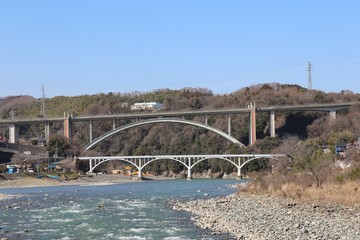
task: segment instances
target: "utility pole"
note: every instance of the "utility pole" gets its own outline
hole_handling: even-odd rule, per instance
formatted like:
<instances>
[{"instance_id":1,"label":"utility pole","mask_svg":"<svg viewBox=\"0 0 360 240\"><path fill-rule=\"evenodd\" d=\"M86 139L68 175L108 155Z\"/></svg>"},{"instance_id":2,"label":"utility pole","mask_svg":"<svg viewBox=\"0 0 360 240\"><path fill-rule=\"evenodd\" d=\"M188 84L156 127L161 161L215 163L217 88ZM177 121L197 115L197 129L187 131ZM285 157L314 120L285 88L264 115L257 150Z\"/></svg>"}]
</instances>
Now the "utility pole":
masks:
<instances>
[{"instance_id":1,"label":"utility pole","mask_svg":"<svg viewBox=\"0 0 360 240\"><path fill-rule=\"evenodd\" d=\"M46 118L45 109L45 95L44 84L42 84L42 92L41 107L40 116L43 116L41 117Z\"/></svg>"},{"instance_id":2,"label":"utility pole","mask_svg":"<svg viewBox=\"0 0 360 240\"><path fill-rule=\"evenodd\" d=\"M308 90L312 90L312 83L311 74L311 70L312 66L310 62L308 62L308 70L307 68L308 74Z\"/></svg>"}]
</instances>

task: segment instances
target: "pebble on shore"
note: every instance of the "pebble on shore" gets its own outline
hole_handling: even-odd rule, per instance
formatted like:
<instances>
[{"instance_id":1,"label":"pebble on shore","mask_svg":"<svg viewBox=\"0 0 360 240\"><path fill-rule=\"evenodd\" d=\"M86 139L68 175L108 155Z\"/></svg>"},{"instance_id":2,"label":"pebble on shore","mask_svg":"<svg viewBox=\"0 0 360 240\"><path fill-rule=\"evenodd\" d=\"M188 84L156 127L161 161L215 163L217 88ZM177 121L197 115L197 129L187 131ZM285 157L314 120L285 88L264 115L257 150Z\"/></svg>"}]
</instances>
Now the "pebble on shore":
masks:
<instances>
[{"instance_id":1,"label":"pebble on shore","mask_svg":"<svg viewBox=\"0 0 360 240\"><path fill-rule=\"evenodd\" d=\"M234 194L226 197L203 200L196 200L188 202L175 202L171 203L173 209L181 211L186 211L191 213L194 224L204 229L209 229L214 232L221 232L228 233L236 239L352 239L360 239L360 213L359 208L355 207L335 206L325 206L297 203L293 200L264 195L240 194Z\"/></svg>"}]
</instances>

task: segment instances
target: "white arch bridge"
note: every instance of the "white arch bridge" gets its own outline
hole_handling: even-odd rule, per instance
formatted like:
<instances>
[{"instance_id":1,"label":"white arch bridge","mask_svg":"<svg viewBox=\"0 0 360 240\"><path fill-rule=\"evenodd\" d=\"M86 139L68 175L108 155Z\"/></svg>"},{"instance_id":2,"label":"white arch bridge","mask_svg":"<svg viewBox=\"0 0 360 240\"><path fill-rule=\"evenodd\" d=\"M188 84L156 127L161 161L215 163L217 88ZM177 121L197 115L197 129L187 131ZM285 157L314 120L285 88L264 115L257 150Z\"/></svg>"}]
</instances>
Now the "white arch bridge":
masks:
<instances>
[{"instance_id":1,"label":"white arch bridge","mask_svg":"<svg viewBox=\"0 0 360 240\"><path fill-rule=\"evenodd\" d=\"M85 160L89 161L89 172L87 173L92 173L96 167L105 162L112 161L121 161L126 162L134 166L138 171L138 178L142 180L142 171L146 166L152 162L159 160L173 160L179 162L185 166L188 170L187 179L192 179L191 169L197 164L203 161L211 159L221 159L229 162L236 166L238 170L237 177L241 179L241 171L242 167L248 163L255 160L262 159L272 159L279 160L288 156L284 154L226 154L224 155L173 155L133 156L112 156L90 157L79 157L78 160Z\"/></svg>"}]
</instances>

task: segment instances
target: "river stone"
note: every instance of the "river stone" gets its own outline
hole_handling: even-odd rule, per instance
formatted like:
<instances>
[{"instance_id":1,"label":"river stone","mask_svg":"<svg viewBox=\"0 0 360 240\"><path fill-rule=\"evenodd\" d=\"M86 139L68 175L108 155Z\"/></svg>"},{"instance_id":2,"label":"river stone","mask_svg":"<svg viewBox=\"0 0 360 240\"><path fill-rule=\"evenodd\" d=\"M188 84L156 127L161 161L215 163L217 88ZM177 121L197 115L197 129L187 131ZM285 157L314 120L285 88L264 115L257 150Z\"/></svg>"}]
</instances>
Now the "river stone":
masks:
<instances>
[{"instance_id":1,"label":"river stone","mask_svg":"<svg viewBox=\"0 0 360 240\"><path fill-rule=\"evenodd\" d=\"M354 207L348 208L340 206L323 208L323 206L302 204L292 202L286 199L267 196L246 194L238 195L234 194L223 198L220 198L181 203L176 201L172 203L173 209L191 212L193 217L191 219L197 226L204 228L209 228L215 232L226 232L234 236L234 239L327 239L360 239L360 231L358 231L360 225L359 208Z\"/></svg>"}]
</instances>

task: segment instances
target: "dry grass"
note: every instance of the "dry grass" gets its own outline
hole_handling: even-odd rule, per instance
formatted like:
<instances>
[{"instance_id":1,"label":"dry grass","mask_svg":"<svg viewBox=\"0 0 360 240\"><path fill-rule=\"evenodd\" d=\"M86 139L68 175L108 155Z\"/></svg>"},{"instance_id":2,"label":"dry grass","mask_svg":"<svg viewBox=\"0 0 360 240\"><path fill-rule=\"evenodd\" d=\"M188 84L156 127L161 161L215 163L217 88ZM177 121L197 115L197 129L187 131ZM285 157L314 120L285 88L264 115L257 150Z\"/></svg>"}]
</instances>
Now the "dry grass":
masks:
<instances>
[{"instance_id":1,"label":"dry grass","mask_svg":"<svg viewBox=\"0 0 360 240\"><path fill-rule=\"evenodd\" d=\"M356 205L360 206L360 180L346 181L340 184L335 181L328 181L321 186L323 187L316 187L312 182L308 175L304 174L297 174L299 175L283 176L265 176L256 179L245 187L245 191L253 193L264 193L282 197L288 197L290 198L308 202L323 203L350 205Z\"/></svg>"},{"instance_id":2,"label":"dry grass","mask_svg":"<svg viewBox=\"0 0 360 240\"><path fill-rule=\"evenodd\" d=\"M323 200L328 201L335 203L339 203L347 205L360 205L360 181L351 181L340 185L333 184L329 185L325 185L321 188L313 188L305 189L304 196L310 199L319 201Z\"/></svg>"},{"instance_id":3,"label":"dry grass","mask_svg":"<svg viewBox=\"0 0 360 240\"><path fill-rule=\"evenodd\" d=\"M281 188L271 192L273 195L293 198L294 199L300 199L308 201L317 202L323 202L339 204L350 205L360 205L360 181L351 181L340 185L336 184L327 184L320 188L314 186L308 187L304 187L300 185L292 183L284 184Z\"/></svg>"}]
</instances>

